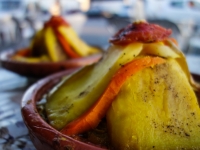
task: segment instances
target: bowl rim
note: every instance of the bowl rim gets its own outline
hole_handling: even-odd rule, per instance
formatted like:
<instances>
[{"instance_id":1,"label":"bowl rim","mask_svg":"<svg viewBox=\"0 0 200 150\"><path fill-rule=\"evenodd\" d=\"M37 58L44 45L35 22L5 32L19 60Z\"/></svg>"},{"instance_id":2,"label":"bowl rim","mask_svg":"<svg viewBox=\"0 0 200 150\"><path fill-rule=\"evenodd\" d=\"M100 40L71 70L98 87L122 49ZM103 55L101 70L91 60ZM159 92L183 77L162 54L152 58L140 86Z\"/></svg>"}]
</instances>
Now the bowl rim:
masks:
<instances>
[{"instance_id":1,"label":"bowl rim","mask_svg":"<svg viewBox=\"0 0 200 150\"><path fill-rule=\"evenodd\" d=\"M33 134L41 139L44 140L44 135L46 134L49 136L45 136L45 138L49 144L54 148L52 149L62 149L61 144L65 144L72 147L74 149L81 149L83 148L89 150L107 150L105 149L97 146L97 145L86 143L73 139L73 138L63 134L52 127L41 117L36 107L36 101L40 100L42 95L44 95L44 93L51 89L48 89L60 81L62 77L70 74L78 70L77 68L69 70L60 72L49 76L40 80L34 84L30 87L28 89L25 93L22 98L21 105L21 112L24 122L28 129L30 134ZM55 138L59 144L54 145L55 143ZM33 144L37 147L34 143L33 141ZM78 147L76 147L77 145L78 143ZM42 93L37 93L40 92Z\"/></svg>"}]
</instances>

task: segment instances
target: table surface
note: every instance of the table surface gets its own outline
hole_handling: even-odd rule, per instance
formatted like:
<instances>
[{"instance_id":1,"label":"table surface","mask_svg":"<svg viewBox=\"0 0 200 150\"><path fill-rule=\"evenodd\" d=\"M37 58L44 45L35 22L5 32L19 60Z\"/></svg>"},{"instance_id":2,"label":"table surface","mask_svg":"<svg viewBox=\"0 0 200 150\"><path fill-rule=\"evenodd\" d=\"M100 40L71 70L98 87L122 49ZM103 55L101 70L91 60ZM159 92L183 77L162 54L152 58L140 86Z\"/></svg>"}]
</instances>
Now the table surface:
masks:
<instances>
[{"instance_id":1,"label":"table surface","mask_svg":"<svg viewBox=\"0 0 200 150\"><path fill-rule=\"evenodd\" d=\"M22 77L16 74L6 70L2 68L0 68L0 120L0 150L35 150L34 146L30 140L28 135L28 131L25 125L21 116L21 110L20 108L22 96L27 89L29 87L34 83L38 81L39 80ZM192 56L187 56L187 59L190 70L193 73L200 74L200 68L199 70L200 61L200 57L198 56L194 56L190 55Z\"/></svg>"},{"instance_id":2,"label":"table surface","mask_svg":"<svg viewBox=\"0 0 200 150\"><path fill-rule=\"evenodd\" d=\"M20 110L21 100L23 95L27 88L37 80L33 79L27 79L26 77L22 77L9 71L0 68L0 150L35 150L35 148L30 140L28 135L28 131L25 125L21 116L21 108Z\"/></svg>"}]
</instances>

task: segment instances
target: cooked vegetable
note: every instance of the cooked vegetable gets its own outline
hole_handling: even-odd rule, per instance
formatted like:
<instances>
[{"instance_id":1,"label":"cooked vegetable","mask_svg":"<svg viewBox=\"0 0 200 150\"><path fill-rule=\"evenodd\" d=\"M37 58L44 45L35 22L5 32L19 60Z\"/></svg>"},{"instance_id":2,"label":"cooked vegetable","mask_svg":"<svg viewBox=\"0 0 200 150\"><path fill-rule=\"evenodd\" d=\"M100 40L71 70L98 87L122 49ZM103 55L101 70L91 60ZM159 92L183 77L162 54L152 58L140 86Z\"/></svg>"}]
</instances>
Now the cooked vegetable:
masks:
<instances>
[{"instance_id":1,"label":"cooked vegetable","mask_svg":"<svg viewBox=\"0 0 200 150\"><path fill-rule=\"evenodd\" d=\"M88 45L80 39L74 30L70 27L66 28L62 26L58 28L58 32L60 32L62 36L63 34L63 40L64 38L67 42L68 40L69 45L71 45L71 46L76 53L80 56L86 56L96 53L100 52L99 51L99 50L95 48Z\"/></svg>"},{"instance_id":2,"label":"cooked vegetable","mask_svg":"<svg viewBox=\"0 0 200 150\"><path fill-rule=\"evenodd\" d=\"M163 64L157 65L152 68L150 67L142 70L127 80L113 102L107 113L107 121L111 140L114 147L119 150L134 149L134 150L141 149L155 149L159 150L174 149L200 149L200 109L196 97L192 88L187 79L186 75L175 60L169 59Z\"/></svg>"},{"instance_id":3,"label":"cooked vegetable","mask_svg":"<svg viewBox=\"0 0 200 150\"><path fill-rule=\"evenodd\" d=\"M119 48L113 47L111 49L105 57L98 64L86 67L81 70L70 77L50 95L48 99L46 104L46 108L47 116L51 125L57 129L61 129L67 124L78 117L84 112L100 97L104 90L107 86L114 73L124 64L134 59L134 55L136 56L142 49L142 44L138 43L139 44L129 45L123 51Z\"/></svg>"},{"instance_id":4,"label":"cooked vegetable","mask_svg":"<svg viewBox=\"0 0 200 150\"><path fill-rule=\"evenodd\" d=\"M66 42L66 38L65 40L64 36L61 35L57 28L55 31L55 32L57 36L57 38L65 53L71 58L78 58L82 56L80 55L74 51L68 42ZM68 33L63 33L66 34L70 34Z\"/></svg>"},{"instance_id":5,"label":"cooked vegetable","mask_svg":"<svg viewBox=\"0 0 200 150\"><path fill-rule=\"evenodd\" d=\"M20 57L26 57L23 59L19 59L19 56L17 60L27 61L28 62L36 62L43 61L39 58L44 56L48 58L50 58L45 60L46 61L52 61L54 62L63 61L67 59L70 59L83 57L91 55L91 54L100 53L101 51L100 49L90 46L80 39L74 30L62 17L58 16L52 16L50 20L45 23L43 28L36 33L32 41L31 42L29 50L31 55L29 57L21 56ZM33 61L28 59L34 59L32 58L37 59L37 61ZM14 60L17 57L13 57Z\"/></svg>"},{"instance_id":6,"label":"cooked vegetable","mask_svg":"<svg viewBox=\"0 0 200 150\"><path fill-rule=\"evenodd\" d=\"M44 32L44 38L45 36L44 41L46 43L44 43L46 46L47 51L47 55L52 59L50 60L54 62L66 60L67 59L67 55L65 55L65 53L62 49L58 42L57 38L54 33L53 29L49 27L47 27Z\"/></svg>"},{"instance_id":7,"label":"cooked vegetable","mask_svg":"<svg viewBox=\"0 0 200 150\"><path fill-rule=\"evenodd\" d=\"M69 124L61 130L61 132L67 135L72 135L81 133L85 131L87 131L96 127L104 116L112 103L112 102L117 95L121 88L121 87L126 80L131 76L132 76L139 71L147 67L152 67L157 64L159 64L165 62L165 60L161 58L157 57L156 58L152 57L144 57L139 59L135 59L118 70L101 96L100 99L97 100L93 106L89 108L89 110L84 113L77 119Z\"/></svg>"},{"instance_id":8,"label":"cooked vegetable","mask_svg":"<svg viewBox=\"0 0 200 150\"><path fill-rule=\"evenodd\" d=\"M21 62L32 63L47 62L51 61L50 60L50 58L49 58L45 55L43 55L39 57L25 57L17 55L16 54L13 58L16 60Z\"/></svg>"},{"instance_id":9,"label":"cooked vegetable","mask_svg":"<svg viewBox=\"0 0 200 150\"><path fill-rule=\"evenodd\" d=\"M199 90L200 89L200 85L197 83L195 83L189 71L188 65L187 64L186 59L184 55L178 48L174 43L169 40L166 40L165 42L167 46L169 46L171 49L172 50L180 56L181 57L176 59L176 60L179 64L186 75L188 79L188 80L195 91Z\"/></svg>"},{"instance_id":10,"label":"cooked vegetable","mask_svg":"<svg viewBox=\"0 0 200 150\"><path fill-rule=\"evenodd\" d=\"M12 57L12 59L14 59L21 62L31 63L46 62L50 61L50 58L45 55L41 55L40 57L31 57L31 53L30 49L23 49L21 50L16 52Z\"/></svg>"},{"instance_id":11,"label":"cooked vegetable","mask_svg":"<svg viewBox=\"0 0 200 150\"><path fill-rule=\"evenodd\" d=\"M30 53L29 57L30 56L40 57L42 55L46 55L48 53L45 42L45 37L44 30L40 30L34 35L33 40L31 40L29 48Z\"/></svg>"},{"instance_id":12,"label":"cooked vegetable","mask_svg":"<svg viewBox=\"0 0 200 150\"><path fill-rule=\"evenodd\" d=\"M21 49L21 50L16 52L15 55L20 56L26 56L24 57L29 56L30 56L30 50L27 48L23 49Z\"/></svg>"},{"instance_id":13,"label":"cooked vegetable","mask_svg":"<svg viewBox=\"0 0 200 150\"><path fill-rule=\"evenodd\" d=\"M164 41L166 39L171 35L172 31L171 29L166 29L160 26L154 24L150 24L146 22L142 21L138 21L131 24L130 24L117 32L110 40L110 42L116 45L127 45L131 43L137 42L148 43Z\"/></svg>"}]
</instances>

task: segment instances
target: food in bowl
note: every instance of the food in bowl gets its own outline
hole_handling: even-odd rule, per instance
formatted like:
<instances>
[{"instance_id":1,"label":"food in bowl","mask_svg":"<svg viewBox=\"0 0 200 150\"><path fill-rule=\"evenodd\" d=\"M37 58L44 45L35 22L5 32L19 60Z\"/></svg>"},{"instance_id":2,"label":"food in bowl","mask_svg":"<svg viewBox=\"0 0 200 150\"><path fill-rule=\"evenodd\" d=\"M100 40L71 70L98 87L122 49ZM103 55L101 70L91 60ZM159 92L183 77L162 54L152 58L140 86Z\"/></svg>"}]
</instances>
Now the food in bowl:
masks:
<instances>
[{"instance_id":1,"label":"food in bowl","mask_svg":"<svg viewBox=\"0 0 200 150\"><path fill-rule=\"evenodd\" d=\"M70 59L84 57L97 53L99 53L102 51L98 48L96 48L89 45L79 38L77 34L67 21L66 21L60 16L52 16L49 21L45 23L43 28L37 32L31 42L30 47L24 50L17 52L16 53L12 58L12 59L20 61L29 62L55 62L64 61L68 59Z\"/></svg>"},{"instance_id":2,"label":"food in bowl","mask_svg":"<svg viewBox=\"0 0 200 150\"><path fill-rule=\"evenodd\" d=\"M67 76L52 89L47 94L44 101L38 103L38 109L46 122L63 135L67 136L86 143L92 143L101 147L109 149L117 149L121 150L130 149L200 149L200 112L198 100L194 92L200 89L198 84L192 78L189 72L185 58L182 52L178 48L176 41L170 38L171 30L163 28L157 25L148 23L143 21L133 23L122 29L110 39L111 45L104 57L97 63L82 68Z\"/></svg>"}]
</instances>

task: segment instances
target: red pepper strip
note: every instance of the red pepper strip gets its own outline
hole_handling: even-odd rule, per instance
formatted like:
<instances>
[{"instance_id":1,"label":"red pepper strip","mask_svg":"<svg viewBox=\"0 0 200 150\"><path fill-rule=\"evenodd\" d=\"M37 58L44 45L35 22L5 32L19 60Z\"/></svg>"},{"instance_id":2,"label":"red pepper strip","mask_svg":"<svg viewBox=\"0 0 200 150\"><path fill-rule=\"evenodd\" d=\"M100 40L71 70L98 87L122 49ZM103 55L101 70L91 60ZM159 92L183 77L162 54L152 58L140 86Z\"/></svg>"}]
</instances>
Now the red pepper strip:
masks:
<instances>
[{"instance_id":1,"label":"red pepper strip","mask_svg":"<svg viewBox=\"0 0 200 150\"><path fill-rule=\"evenodd\" d=\"M118 70L111 80L108 86L100 98L95 103L92 107L83 114L80 117L66 125L61 131L61 133L71 136L72 135L79 134L94 128L98 125L101 120L106 114L107 111L111 105L113 100L114 100L121 88L123 84L128 78L136 73L141 70L148 67L163 63L165 62L165 60L159 57L151 57L147 56L142 58L136 59L130 62Z\"/></svg>"}]
</instances>

